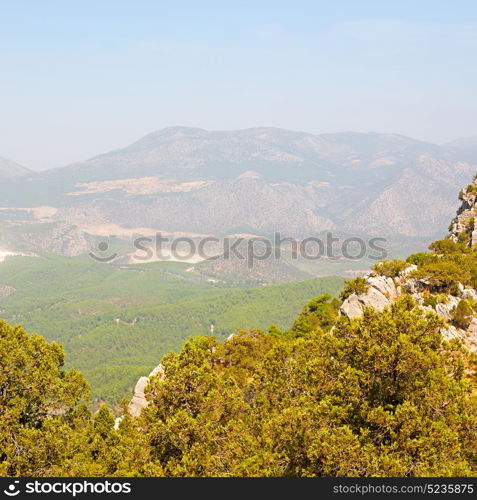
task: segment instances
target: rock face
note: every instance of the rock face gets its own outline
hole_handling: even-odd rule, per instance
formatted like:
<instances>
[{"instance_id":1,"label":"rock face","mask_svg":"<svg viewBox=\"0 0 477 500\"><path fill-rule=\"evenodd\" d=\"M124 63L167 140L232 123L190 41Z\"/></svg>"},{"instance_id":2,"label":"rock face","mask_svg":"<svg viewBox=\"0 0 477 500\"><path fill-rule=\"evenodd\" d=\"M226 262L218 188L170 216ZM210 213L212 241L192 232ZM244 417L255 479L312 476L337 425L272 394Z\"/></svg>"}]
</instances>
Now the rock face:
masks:
<instances>
[{"instance_id":1,"label":"rock face","mask_svg":"<svg viewBox=\"0 0 477 500\"><path fill-rule=\"evenodd\" d=\"M411 275L418 268L413 264L402 271L394 278L382 276L372 272L366 276L367 291L360 293L354 293L345 300L340 309L340 314L352 319L362 315L365 308L369 307L381 311L395 299L404 293L410 294L423 309L434 312L447 323L447 327L442 330L442 334L446 339L458 338L472 351L477 351L477 320L475 316L467 328L458 327L453 323L454 311L461 300L477 301L477 291L459 284L457 292L453 295L449 294L440 297L438 302L432 307L426 300L431 291L426 279L417 279ZM460 192L462 204L458 211L449 228L450 233L449 238L455 242L463 242L469 247L477 248L477 229L473 220L477 214L477 177L472 183Z\"/></svg>"},{"instance_id":2,"label":"rock face","mask_svg":"<svg viewBox=\"0 0 477 500\"><path fill-rule=\"evenodd\" d=\"M363 314L365 308L369 307L379 311L390 305L394 300L405 293L411 294L422 309L434 312L449 325L440 332L447 339L458 338L472 351L477 351L477 318L474 318L467 329L458 328L452 324L454 310L462 299L468 300L477 298L477 291L459 286L458 295L447 295L444 300L433 307L425 304L426 290L425 280L417 280L408 276L417 266L410 266L394 278L389 278L372 273L366 276L368 287L366 292L353 294L344 301L340 309L340 314L346 316L351 319L359 317Z\"/></svg>"},{"instance_id":3,"label":"rock face","mask_svg":"<svg viewBox=\"0 0 477 500\"><path fill-rule=\"evenodd\" d=\"M474 182L461 191L460 196L462 204L458 211L456 216L453 220L450 227L450 239L455 242L461 241L465 241L468 247L477 247L477 229L475 223L475 218L477 214L477 178L474 178Z\"/></svg>"},{"instance_id":4,"label":"rock face","mask_svg":"<svg viewBox=\"0 0 477 500\"><path fill-rule=\"evenodd\" d=\"M140 378L136 384L133 397L129 405L128 410L131 416L137 417L141 413L142 409L148 405L147 400L145 396L145 389L149 382L151 377L158 376L162 380L164 377L164 369L161 363L147 376L149 377L144 376Z\"/></svg>"},{"instance_id":5,"label":"rock face","mask_svg":"<svg viewBox=\"0 0 477 500\"><path fill-rule=\"evenodd\" d=\"M382 276L374 275L369 275L367 281L369 287L366 293L358 294L353 294L343 303L340 312L350 318L360 317L363 313L365 308L370 307L375 309L381 311L400 295L393 279Z\"/></svg>"}]
</instances>

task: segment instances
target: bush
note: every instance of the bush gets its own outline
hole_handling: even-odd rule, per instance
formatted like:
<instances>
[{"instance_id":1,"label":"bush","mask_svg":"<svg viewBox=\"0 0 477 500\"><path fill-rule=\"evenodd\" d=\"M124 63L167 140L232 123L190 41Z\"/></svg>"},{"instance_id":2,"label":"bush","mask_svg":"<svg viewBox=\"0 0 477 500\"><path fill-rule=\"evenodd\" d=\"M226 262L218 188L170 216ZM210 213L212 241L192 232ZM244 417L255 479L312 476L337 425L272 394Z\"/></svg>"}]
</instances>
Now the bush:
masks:
<instances>
[{"instance_id":1,"label":"bush","mask_svg":"<svg viewBox=\"0 0 477 500\"><path fill-rule=\"evenodd\" d=\"M472 321L474 316L474 311L469 301L465 300L461 300L458 304L451 312L452 316L452 320L455 326L465 329L467 329Z\"/></svg>"},{"instance_id":2,"label":"bush","mask_svg":"<svg viewBox=\"0 0 477 500\"><path fill-rule=\"evenodd\" d=\"M439 255L447 255L458 252L462 251L461 246L451 240L447 238L445 239L436 241L429 245L429 249L433 251Z\"/></svg>"},{"instance_id":3,"label":"bush","mask_svg":"<svg viewBox=\"0 0 477 500\"><path fill-rule=\"evenodd\" d=\"M396 302L381 313L369 309L355 321L339 320L332 334L311 334L298 338L269 338L265 335L242 333L222 345L198 338L187 343L180 353L168 355L163 361L167 378L152 380L146 392L149 403L129 436L149 452L137 458L125 445L126 458L113 450L97 460L119 465L112 474L125 470L131 475L141 474L141 469L156 470L167 476L268 476L272 477L317 476L402 476L471 476L476 474L477 401L465 373L465 355L456 343L444 343L439 332L443 324L434 314L425 314L409 297Z\"/></svg>"},{"instance_id":4,"label":"bush","mask_svg":"<svg viewBox=\"0 0 477 500\"><path fill-rule=\"evenodd\" d=\"M470 241L471 236L468 232L464 231L462 231L462 232L458 234L458 243L461 243L467 245Z\"/></svg>"},{"instance_id":5,"label":"bush","mask_svg":"<svg viewBox=\"0 0 477 500\"><path fill-rule=\"evenodd\" d=\"M461 283L465 284L471 280L471 273L463 266L456 262L451 260L442 259L423 266L413 273L413 276L419 279L426 279L428 282L430 290L436 292L444 292L454 294L456 294L458 290L458 284Z\"/></svg>"},{"instance_id":6,"label":"bush","mask_svg":"<svg viewBox=\"0 0 477 500\"><path fill-rule=\"evenodd\" d=\"M385 276L391 278L397 277L401 272L409 266L407 262L400 260L391 260L387 261L383 261L373 266L373 270L380 275Z\"/></svg>"},{"instance_id":7,"label":"bush","mask_svg":"<svg viewBox=\"0 0 477 500\"><path fill-rule=\"evenodd\" d=\"M430 295L424 299L423 305L426 306L430 306L435 309L436 309L437 305L442 303L446 303L447 301L447 295L443 294L440 294L436 295Z\"/></svg>"},{"instance_id":8,"label":"bush","mask_svg":"<svg viewBox=\"0 0 477 500\"><path fill-rule=\"evenodd\" d=\"M369 288L366 279L362 277L359 277L353 280L349 280L345 281L345 286L343 290L340 295L340 299L344 301L345 300L354 293L359 294L363 294L367 292Z\"/></svg>"},{"instance_id":9,"label":"bush","mask_svg":"<svg viewBox=\"0 0 477 500\"><path fill-rule=\"evenodd\" d=\"M419 252L409 256L406 260L407 263L412 264L419 266L427 264L436 261L437 257L435 254L427 252Z\"/></svg>"},{"instance_id":10,"label":"bush","mask_svg":"<svg viewBox=\"0 0 477 500\"><path fill-rule=\"evenodd\" d=\"M313 331L317 329L321 329L324 331L329 331L335 323L337 318L340 305L340 301L328 294L325 294L312 300L305 306L300 315L294 323L290 332L297 337Z\"/></svg>"},{"instance_id":11,"label":"bush","mask_svg":"<svg viewBox=\"0 0 477 500\"><path fill-rule=\"evenodd\" d=\"M74 431L73 421L84 423L82 416L89 419L89 414L84 405L88 397L88 385L78 370L64 370L64 354L63 348L54 342L50 343L44 338L38 335L29 335L19 326L11 327L0 319L0 476L34 476L43 475L49 466L51 476L59 471L53 468L62 466L62 455Z\"/></svg>"}]
</instances>

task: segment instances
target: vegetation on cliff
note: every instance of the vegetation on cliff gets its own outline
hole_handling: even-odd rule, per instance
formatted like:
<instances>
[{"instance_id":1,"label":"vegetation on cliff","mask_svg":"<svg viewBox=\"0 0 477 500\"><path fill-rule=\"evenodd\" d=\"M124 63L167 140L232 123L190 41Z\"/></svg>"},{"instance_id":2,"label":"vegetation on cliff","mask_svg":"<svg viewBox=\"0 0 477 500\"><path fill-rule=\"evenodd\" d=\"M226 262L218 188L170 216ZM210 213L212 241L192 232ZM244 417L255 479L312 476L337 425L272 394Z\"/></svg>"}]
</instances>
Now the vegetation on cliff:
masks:
<instances>
[{"instance_id":1,"label":"vegetation on cliff","mask_svg":"<svg viewBox=\"0 0 477 500\"><path fill-rule=\"evenodd\" d=\"M213 337L198 337L187 342L179 353L168 354L163 360L165 378L153 377L146 391L149 405L136 420L125 413L118 430L113 429L114 417L104 405L94 416L81 404L86 387L79 373L62 371L63 353L58 346L2 323L0 341L2 400L0 417L2 421L0 471L5 475L77 475L258 476L461 476L477 474L477 398L469 372L470 360L458 341L444 342L440 333L443 323L435 314L423 312L409 296L400 299L382 313L367 309L363 317L351 321L340 316L332 332L326 331L332 303L327 296L308 305L290 332L241 331L222 344Z\"/></svg>"}]
</instances>

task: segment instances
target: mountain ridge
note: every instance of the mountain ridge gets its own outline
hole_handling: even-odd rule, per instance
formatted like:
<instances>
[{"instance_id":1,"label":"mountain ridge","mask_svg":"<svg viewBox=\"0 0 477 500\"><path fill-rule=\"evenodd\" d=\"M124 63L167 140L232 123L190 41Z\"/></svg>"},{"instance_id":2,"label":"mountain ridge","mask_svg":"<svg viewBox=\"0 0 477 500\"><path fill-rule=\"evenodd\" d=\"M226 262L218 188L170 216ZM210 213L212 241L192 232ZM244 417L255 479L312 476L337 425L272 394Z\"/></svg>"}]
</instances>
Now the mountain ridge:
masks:
<instances>
[{"instance_id":1,"label":"mountain ridge","mask_svg":"<svg viewBox=\"0 0 477 500\"><path fill-rule=\"evenodd\" d=\"M112 225L130 229L146 227L159 231L226 234L238 227L247 227L249 232L263 235L279 232L289 237L309 237L330 230L366 237L383 237L396 240L399 246L411 237L429 241L445 230L448 220L455 211L455 193L477 169L477 164L466 160L465 152L396 134L346 132L318 135L269 127L259 127L233 131L216 131L187 127L170 127L151 133L123 148L95 156L89 160L25 176L2 183L0 191L4 207L32 207L50 205L56 210L50 221L77 227L86 233L93 227L101 226L99 235Z\"/></svg>"},{"instance_id":2,"label":"mountain ridge","mask_svg":"<svg viewBox=\"0 0 477 500\"><path fill-rule=\"evenodd\" d=\"M17 177L21 177L26 175L32 172L32 171L25 167L13 161L3 157L0 157L0 180L6 180Z\"/></svg>"}]
</instances>

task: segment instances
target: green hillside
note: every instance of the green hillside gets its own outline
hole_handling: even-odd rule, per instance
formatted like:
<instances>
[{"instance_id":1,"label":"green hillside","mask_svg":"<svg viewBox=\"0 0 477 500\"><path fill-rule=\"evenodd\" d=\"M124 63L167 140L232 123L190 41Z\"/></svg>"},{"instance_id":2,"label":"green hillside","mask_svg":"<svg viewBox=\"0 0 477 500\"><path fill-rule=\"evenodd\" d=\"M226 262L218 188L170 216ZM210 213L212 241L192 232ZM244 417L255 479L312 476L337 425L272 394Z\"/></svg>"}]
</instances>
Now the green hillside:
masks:
<instances>
[{"instance_id":1,"label":"green hillside","mask_svg":"<svg viewBox=\"0 0 477 500\"><path fill-rule=\"evenodd\" d=\"M187 337L214 332L220 338L227 336L239 325L246 328L266 328L272 323L283 329L289 327L304 304L313 297L326 293L337 295L344 281L338 277L317 278L298 283L247 288L229 288L222 284L215 284L186 271L189 265L180 263L159 263L117 267L101 264L85 258L71 259L48 255L37 258L21 257L10 258L0 264L0 286L7 285L10 294L0 298L0 314L10 324L21 324L30 331L39 332L48 339L61 342L68 354L67 360L70 366L81 369L91 385L94 399L115 403L124 396L129 396L138 377L148 373L160 360L164 353L179 349Z\"/></svg>"}]
</instances>

